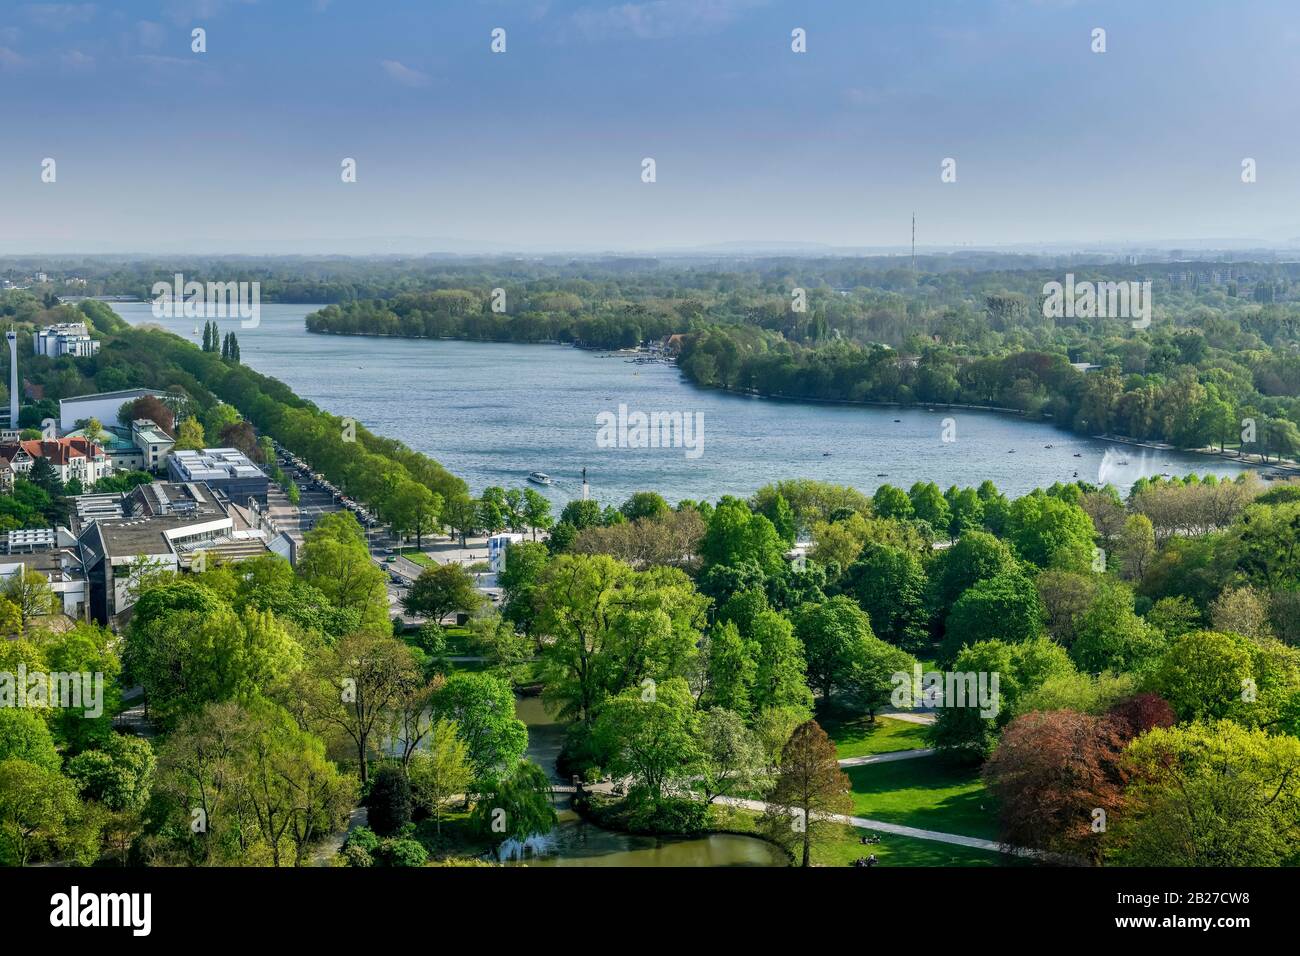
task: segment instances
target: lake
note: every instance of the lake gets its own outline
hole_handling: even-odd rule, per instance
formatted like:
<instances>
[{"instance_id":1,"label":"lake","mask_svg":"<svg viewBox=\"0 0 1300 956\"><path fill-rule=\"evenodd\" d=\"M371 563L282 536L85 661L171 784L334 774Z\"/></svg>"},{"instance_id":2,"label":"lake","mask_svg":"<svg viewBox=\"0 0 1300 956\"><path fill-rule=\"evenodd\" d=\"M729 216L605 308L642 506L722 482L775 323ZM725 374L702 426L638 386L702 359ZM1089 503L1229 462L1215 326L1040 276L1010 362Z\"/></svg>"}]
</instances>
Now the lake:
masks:
<instances>
[{"instance_id":1,"label":"lake","mask_svg":"<svg viewBox=\"0 0 1300 956\"><path fill-rule=\"evenodd\" d=\"M237 319L224 321L222 329L237 331L243 363L288 385L299 395L336 415L354 418L375 433L395 438L438 460L478 491L487 486L522 486L532 471L547 472L557 483L543 490L559 505L580 495L582 468L587 468L593 498L616 505L637 490L657 490L671 501L747 494L778 479L801 477L852 485L868 493L884 482L907 488L918 479L967 486L989 479L1012 496L1072 478L1112 481L1124 491L1142 475L1201 473L1236 475L1242 467L1218 458L1137 448L1078 436L1046 424L994 412L841 406L746 397L693 386L672 365L635 363L622 356L560 346L309 334L303 318L319 306L268 304L257 328L237 329ZM599 444L598 415L617 417L622 404L626 416L679 413L702 427L687 447L637 447L636 429ZM154 319L149 302L111 304L129 323L156 323L198 344L194 319Z\"/></svg>"}]
</instances>

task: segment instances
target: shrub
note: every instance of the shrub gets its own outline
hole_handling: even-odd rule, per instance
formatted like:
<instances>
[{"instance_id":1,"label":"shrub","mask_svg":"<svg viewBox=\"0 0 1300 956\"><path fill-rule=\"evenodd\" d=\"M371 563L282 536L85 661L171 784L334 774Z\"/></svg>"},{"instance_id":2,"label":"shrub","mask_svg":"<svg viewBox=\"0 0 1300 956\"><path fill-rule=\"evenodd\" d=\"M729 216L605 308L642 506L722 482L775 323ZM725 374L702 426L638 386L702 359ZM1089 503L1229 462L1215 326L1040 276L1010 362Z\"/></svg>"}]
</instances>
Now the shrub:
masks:
<instances>
[{"instance_id":1,"label":"shrub","mask_svg":"<svg viewBox=\"0 0 1300 956\"><path fill-rule=\"evenodd\" d=\"M369 826L376 834L389 835L411 821L412 813L412 799L409 782L402 768L390 765L379 768L369 796Z\"/></svg>"}]
</instances>

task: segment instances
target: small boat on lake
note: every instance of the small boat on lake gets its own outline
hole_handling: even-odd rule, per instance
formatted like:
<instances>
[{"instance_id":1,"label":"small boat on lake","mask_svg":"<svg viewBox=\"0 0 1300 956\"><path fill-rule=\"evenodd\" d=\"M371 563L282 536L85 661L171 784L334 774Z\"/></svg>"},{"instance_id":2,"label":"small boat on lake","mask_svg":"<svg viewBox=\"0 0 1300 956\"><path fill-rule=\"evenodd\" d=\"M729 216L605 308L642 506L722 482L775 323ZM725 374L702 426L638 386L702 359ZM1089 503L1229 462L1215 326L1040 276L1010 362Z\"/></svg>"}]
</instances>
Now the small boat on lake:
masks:
<instances>
[{"instance_id":1,"label":"small boat on lake","mask_svg":"<svg viewBox=\"0 0 1300 956\"><path fill-rule=\"evenodd\" d=\"M548 475L540 471L536 471L529 474L527 480L532 483L540 485L554 485L554 480Z\"/></svg>"}]
</instances>

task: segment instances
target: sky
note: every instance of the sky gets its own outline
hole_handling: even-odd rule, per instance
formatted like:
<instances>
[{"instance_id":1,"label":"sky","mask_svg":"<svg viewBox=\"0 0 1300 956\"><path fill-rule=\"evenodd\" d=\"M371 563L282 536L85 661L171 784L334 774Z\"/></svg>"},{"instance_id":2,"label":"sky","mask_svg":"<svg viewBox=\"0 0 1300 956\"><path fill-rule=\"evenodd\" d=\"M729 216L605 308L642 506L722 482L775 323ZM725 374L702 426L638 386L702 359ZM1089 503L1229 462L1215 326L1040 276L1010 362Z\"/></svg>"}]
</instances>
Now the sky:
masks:
<instances>
[{"instance_id":1,"label":"sky","mask_svg":"<svg viewBox=\"0 0 1300 956\"><path fill-rule=\"evenodd\" d=\"M910 0L623 0L121 0L111 3L31 4L0 0L0 252L649 251L760 243L905 248L915 212L919 248L1050 243L1153 243L1200 239L1283 244L1300 239L1300 5L1293 0ZM206 30L206 53L192 51L194 28ZM356 160L356 182L342 182L342 162ZM955 160L956 182L941 181L944 159ZM806 31L806 53L791 49L795 29ZM1255 160L1256 182L1241 181L1246 158ZM490 49L497 28L505 31L505 53ZM46 158L55 160L54 182L41 181ZM655 182L642 181L646 158L655 161ZM1096 29L1105 30L1105 52L1094 52Z\"/></svg>"}]
</instances>

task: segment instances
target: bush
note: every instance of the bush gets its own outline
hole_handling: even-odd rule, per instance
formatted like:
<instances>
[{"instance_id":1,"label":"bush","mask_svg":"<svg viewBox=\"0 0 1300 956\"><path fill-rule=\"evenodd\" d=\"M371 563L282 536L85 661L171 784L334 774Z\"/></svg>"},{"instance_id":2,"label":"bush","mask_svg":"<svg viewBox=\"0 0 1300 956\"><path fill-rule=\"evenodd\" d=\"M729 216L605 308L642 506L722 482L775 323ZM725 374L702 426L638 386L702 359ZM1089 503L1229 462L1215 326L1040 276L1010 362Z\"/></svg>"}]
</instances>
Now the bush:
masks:
<instances>
[{"instance_id":1,"label":"bush","mask_svg":"<svg viewBox=\"0 0 1300 956\"><path fill-rule=\"evenodd\" d=\"M390 765L379 768L376 774L369 797L369 826L376 834L385 835L393 833L411 821L412 813L412 799L409 782L402 768Z\"/></svg>"},{"instance_id":2,"label":"bush","mask_svg":"<svg viewBox=\"0 0 1300 956\"><path fill-rule=\"evenodd\" d=\"M340 853L344 866L353 867L370 867L374 865L374 861L370 852L358 845L346 845Z\"/></svg>"},{"instance_id":3,"label":"bush","mask_svg":"<svg viewBox=\"0 0 1300 956\"><path fill-rule=\"evenodd\" d=\"M428 859L428 854L423 845L414 839L403 838L385 840L381 842L376 855L384 865L392 867L423 867Z\"/></svg>"},{"instance_id":4,"label":"bush","mask_svg":"<svg viewBox=\"0 0 1300 956\"><path fill-rule=\"evenodd\" d=\"M708 808L705 803L687 798L666 797L656 800L639 788L634 788L626 802L626 826L629 832L690 835L699 833L706 829Z\"/></svg>"},{"instance_id":5,"label":"bush","mask_svg":"<svg viewBox=\"0 0 1300 956\"><path fill-rule=\"evenodd\" d=\"M366 827L358 827L348 833L345 843L346 847L356 847L368 853L373 853L380 843L380 838L370 829Z\"/></svg>"}]
</instances>

